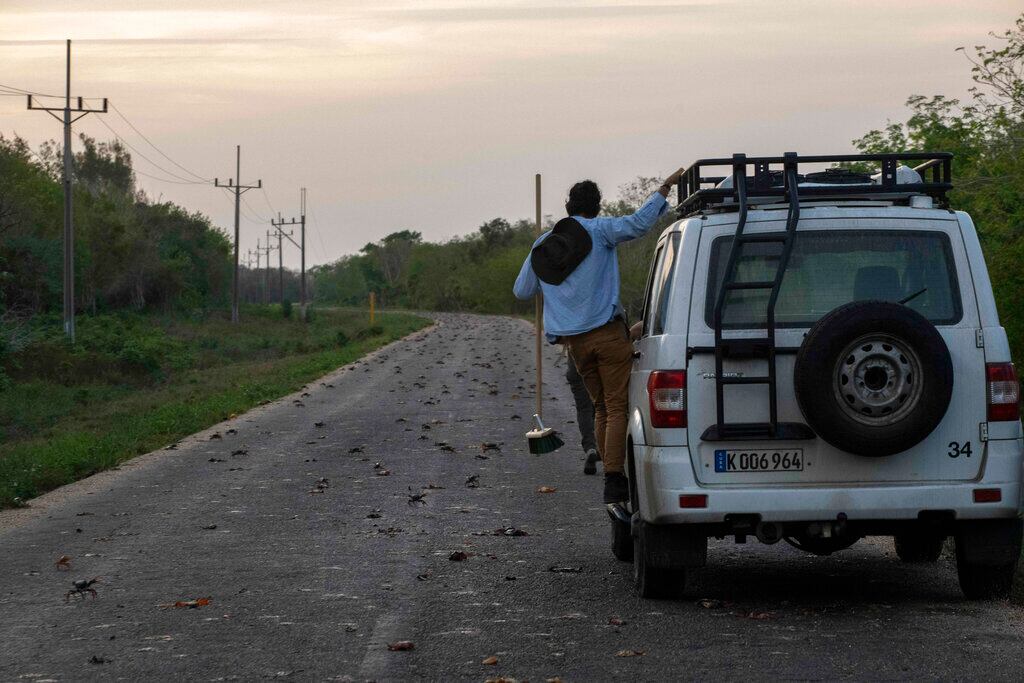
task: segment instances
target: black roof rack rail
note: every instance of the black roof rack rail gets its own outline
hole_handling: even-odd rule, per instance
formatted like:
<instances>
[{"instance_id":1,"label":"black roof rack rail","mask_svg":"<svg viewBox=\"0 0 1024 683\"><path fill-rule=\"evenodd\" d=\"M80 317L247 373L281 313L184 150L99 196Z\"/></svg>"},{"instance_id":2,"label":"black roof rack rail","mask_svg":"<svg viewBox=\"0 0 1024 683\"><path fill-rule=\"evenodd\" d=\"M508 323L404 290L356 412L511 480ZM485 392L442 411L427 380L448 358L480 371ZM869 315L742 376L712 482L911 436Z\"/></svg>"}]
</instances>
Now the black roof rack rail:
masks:
<instances>
[{"instance_id":1,"label":"black roof rack rail","mask_svg":"<svg viewBox=\"0 0 1024 683\"><path fill-rule=\"evenodd\" d=\"M785 202L787 192L782 171L785 164L794 164L799 181L815 184L799 186L800 198L865 198L882 195L886 196L919 194L933 197L941 207L948 207L947 194L952 188L951 165L953 154L946 152L903 152L899 153L826 155L791 155L772 157L748 157L739 154L729 158L702 159L693 163L683 174L678 185L678 212L685 216L712 208L739 207L738 187L717 187L728 175L704 175L705 169L719 167L733 168L738 157L754 167L754 174L747 177L745 189L748 200L774 198ZM799 164L848 164L853 163L874 163L880 167L881 182L868 184L866 176L859 182L843 181L838 173L834 179L806 178L800 173ZM898 183L897 170L901 162L921 162L913 168L923 177L921 183Z\"/></svg>"}]
</instances>

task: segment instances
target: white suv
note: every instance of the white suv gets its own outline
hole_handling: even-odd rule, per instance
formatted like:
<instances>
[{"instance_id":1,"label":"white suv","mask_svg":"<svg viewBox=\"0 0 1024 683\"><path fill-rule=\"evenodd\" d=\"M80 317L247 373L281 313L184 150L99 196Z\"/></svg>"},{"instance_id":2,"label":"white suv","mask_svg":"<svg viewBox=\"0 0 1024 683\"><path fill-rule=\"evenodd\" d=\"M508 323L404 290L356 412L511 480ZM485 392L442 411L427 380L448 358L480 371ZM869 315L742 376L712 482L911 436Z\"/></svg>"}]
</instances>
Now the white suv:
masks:
<instances>
[{"instance_id":1,"label":"white suv","mask_svg":"<svg viewBox=\"0 0 1024 683\"><path fill-rule=\"evenodd\" d=\"M680 219L661 234L654 258L630 385L630 420L627 469L631 495L630 504L610 506L614 555L634 562L637 589L643 597L667 596L683 589L687 570L705 565L708 537L781 541L818 555L845 549L867 535L891 536L903 561L936 561L947 537L954 537L960 585L969 598L999 597L1008 593L1021 549L1023 452L1018 383L974 225L967 214L945 208L950 187L950 154L883 155L712 159L695 163L680 182ZM875 176L848 170L869 164L881 166ZM725 176L705 177L704 169L725 166ZM810 173L810 168L837 163L851 166ZM924 161L914 170L899 162Z\"/></svg>"}]
</instances>

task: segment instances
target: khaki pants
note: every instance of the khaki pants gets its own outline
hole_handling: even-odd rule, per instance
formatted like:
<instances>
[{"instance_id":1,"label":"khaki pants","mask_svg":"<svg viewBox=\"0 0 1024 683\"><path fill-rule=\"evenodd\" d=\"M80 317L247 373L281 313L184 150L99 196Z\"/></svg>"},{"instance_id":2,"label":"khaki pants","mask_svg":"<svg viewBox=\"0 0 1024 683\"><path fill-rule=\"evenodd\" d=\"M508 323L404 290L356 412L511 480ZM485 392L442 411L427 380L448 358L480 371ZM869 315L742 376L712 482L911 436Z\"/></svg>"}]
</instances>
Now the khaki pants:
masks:
<instances>
[{"instance_id":1,"label":"khaki pants","mask_svg":"<svg viewBox=\"0 0 1024 683\"><path fill-rule=\"evenodd\" d=\"M633 347L628 337L628 331L622 320L617 319L583 334L564 337L571 356L582 377L594 405L596 442L606 473L623 473L626 448L628 387L632 364Z\"/></svg>"}]
</instances>

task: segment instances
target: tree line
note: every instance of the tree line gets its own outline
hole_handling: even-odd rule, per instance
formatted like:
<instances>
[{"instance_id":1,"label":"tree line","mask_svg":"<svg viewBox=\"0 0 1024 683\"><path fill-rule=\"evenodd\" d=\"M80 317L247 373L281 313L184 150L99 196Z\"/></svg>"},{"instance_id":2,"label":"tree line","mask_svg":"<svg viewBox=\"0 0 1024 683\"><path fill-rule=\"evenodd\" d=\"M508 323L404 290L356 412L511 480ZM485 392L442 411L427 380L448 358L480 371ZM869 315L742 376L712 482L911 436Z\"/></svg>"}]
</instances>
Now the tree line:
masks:
<instances>
[{"instance_id":1,"label":"tree line","mask_svg":"<svg viewBox=\"0 0 1024 683\"><path fill-rule=\"evenodd\" d=\"M225 234L202 215L169 202L153 201L137 188L131 158L120 142L99 142L83 134L81 151L74 154L74 197L76 309L93 313L124 309L203 307L224 303L230 286L231 246ZM38 152L32 151L23 139L0 137L0 313L27 316L58 310L62 306L63 266L63 193L60 174L61 150L55 143L45 143Z\"/></svg>"},{"instance_id":2,"label":"tree line","mask_svg":"<svg viewBox=\"0 0 1024 683\"><path fill-rule=\"evenodd\" d=\"M385 305L405 308L521 315L533 312L533 302L516 300L512 293L512 285L537 235L536 222L524 219L512 221L499 216L482 224L472 233L441 243L425 242L418 231L406 230L395 232L378 241L366 245L358 252L312 270L317 301L342 305L364 304L371 290ZM641 239L623 245L619 250L622 279L622 302L628 313L635 318L641 313L643 292L654 244L660 231L674 219L667 214L657 227ZM602 213L606 215L626 215L634 212L661 183L659 178L639 177L620 188L616 199L602 202ZM553 221L549 217L541 230L549 229Z\"/></svg>"}]
</instances>

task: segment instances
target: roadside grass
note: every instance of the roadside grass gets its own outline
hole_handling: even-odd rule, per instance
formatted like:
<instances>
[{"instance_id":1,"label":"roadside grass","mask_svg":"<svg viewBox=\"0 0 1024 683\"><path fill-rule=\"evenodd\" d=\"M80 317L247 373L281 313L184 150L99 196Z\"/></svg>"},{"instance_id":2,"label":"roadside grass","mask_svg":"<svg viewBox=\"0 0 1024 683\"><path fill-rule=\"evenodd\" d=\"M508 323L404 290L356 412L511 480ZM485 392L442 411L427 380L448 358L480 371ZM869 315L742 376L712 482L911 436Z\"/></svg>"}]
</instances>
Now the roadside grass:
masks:
<instances>
[{"instance_id":1,"label":"roadside grass","mask_svg":"<svg viewBox=\"0 0 1024 683\"><path fill-rule=\"evenodd\" d=\"M235 326L220 313L182 318L136 315L83 317L78 327L78 339L74 348L62 341L57 333L46 332L7 361L11 384L0 392L0 508L18 506L35 496L116 465L135 456L169 444L259 404L293 392L310 381L429 324L429 320L407 313L383 313L370 328L364 311L315 308L310 324L283 317L278 307L242 309L242 322Z\"/></svg>"}]
</instances>

